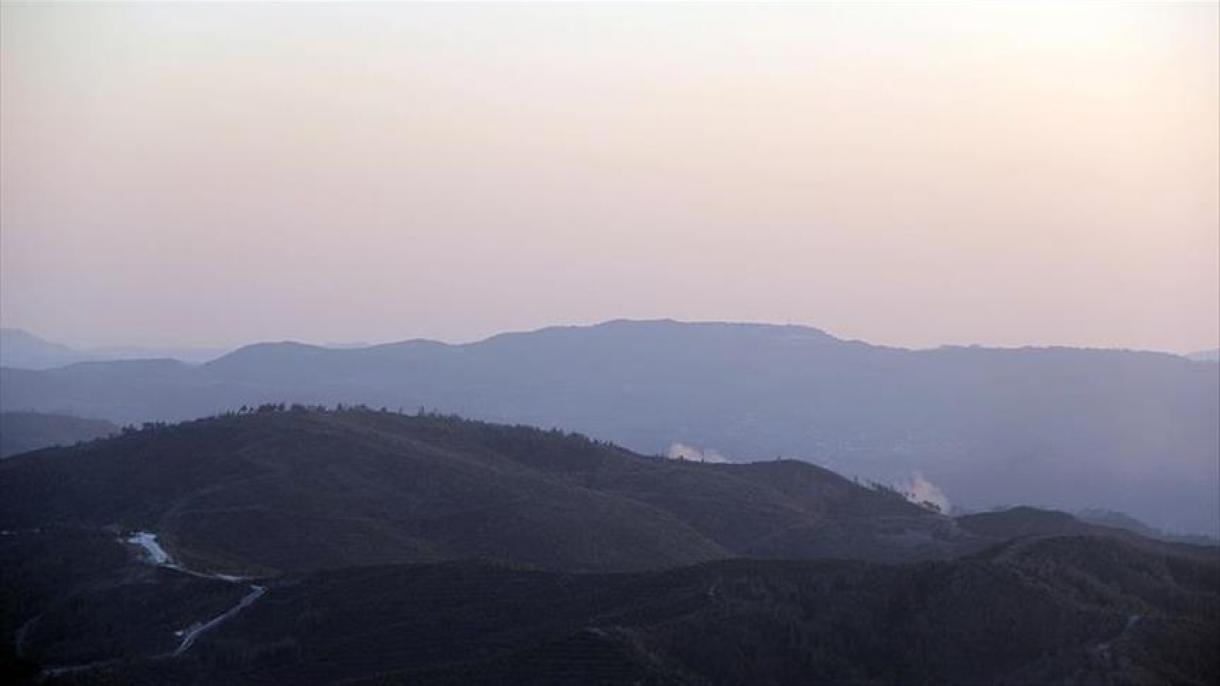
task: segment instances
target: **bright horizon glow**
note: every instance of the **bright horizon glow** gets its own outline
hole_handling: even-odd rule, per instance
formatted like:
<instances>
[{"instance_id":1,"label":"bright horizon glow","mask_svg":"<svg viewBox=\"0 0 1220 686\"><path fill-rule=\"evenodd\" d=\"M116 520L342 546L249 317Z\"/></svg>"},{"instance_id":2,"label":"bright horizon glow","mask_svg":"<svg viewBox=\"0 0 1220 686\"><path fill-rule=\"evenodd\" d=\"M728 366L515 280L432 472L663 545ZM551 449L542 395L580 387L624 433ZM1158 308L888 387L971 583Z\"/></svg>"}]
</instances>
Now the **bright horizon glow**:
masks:
<instances>
[{"instance_id":1,"label":"bright horizon glow","mask_svg":"<svg viewBox=\"0 0 1220 686\"><path fill-rule=\"evenodd\" d=\"M627 318L800 323L849 339L918 348L949 344L1090 346L1191 352L1220 346L1220 18L1215 4L989 4L976 5L582 5L194 4L2 5L0 26L0 322L73 345L234 345L269 340L384 342L419 337L465 342L503 331Z\"/></svg>"}]
</instances>

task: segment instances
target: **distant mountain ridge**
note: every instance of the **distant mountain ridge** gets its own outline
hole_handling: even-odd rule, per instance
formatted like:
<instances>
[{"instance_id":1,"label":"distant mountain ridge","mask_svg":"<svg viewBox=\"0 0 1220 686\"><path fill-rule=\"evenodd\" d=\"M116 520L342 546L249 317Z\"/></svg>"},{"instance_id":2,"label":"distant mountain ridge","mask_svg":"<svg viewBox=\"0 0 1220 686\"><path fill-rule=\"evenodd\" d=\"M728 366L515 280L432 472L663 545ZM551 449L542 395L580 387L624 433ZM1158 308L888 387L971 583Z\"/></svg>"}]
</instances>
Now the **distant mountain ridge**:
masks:
<instances>
[{"instance_id":1,"label":"distant mountain ridge","mask_svg":"<svg viewBox=\"0 0 1220 686\"><path fill-rule=\"evenodd\" d=\"M556 327L456 345L418 340L348 350L292 343L268 343L245 347L202 365L142 362L81 364L47 371L0 369L0 408L68 413L126 422L186 419L262 402L355 403L411 409L421 406L493 421L566 427L646 453L662 453L675 443L711 450L739 461L783 456L812 459L842 472L893 483L919 471L957 503L976 509L1014 500L1063 509L1096 507L1127 511L1165 531L1218 533L1220 477L1214 468L1220 449L1220 375L1215 367L1160 353L1059 348L996 349L967 347L909 350L841 340L812 327L621 320L588 327ZM1079 483L1090 483L1089 501L1080 501Z\"/></svg>"},{"instance_id":2,"label":"distant mountain ridge","mask_svg":"<svg viewBox=\"0 0 1220 686\"><path fill-rule=\"evenodd\" d=\"M0 366L28 369L44 369L62 366L89 359L87 355L61 344L51 342L20 329L0 328Z\"/></svg>"},{"instance_id":3,"label":"distant mountain ridge","mask_svg":"<svg viewBox=\"0 0 1220 686\"><path fill-rule=\"evenodd\" d=\"M1217 546L1220 542L1215 536L1187 535L1177 535L1159 530L1122 512L1093 508L1075 512L1073 516L1082 521L1094 525L1120 529L1132 532L1148 538L1191 544Z\"/></svg>"},{"instance_id":4,"label":"distant mountain ridge","mask_svg":"<svg viewBox=\"0 0 1220 686\"><path fill-rule=\"evenodd\" d=\"M20 329L10 328L0 328L0 366L24 369L42 370L55 368L86 361L101 361L169 358L191 363L200 363L217 357L228 351L221 348L193 347L109 346L80 349L50 341Z\"/></svg>"},{"instance_id":5,"label":"distant mountain ridge","mask_svg":"<svg viewBox=\"0 0 1220 686\"><path fill-rule=\"evenodd\" d=\"M1202 351L1200 351L1186 355L1186 357L1194 361L1207 362L1220 362L1220 348Z\"/></svg>"},{"instance_id":6,"label":"distant mountain ridge","mask_svg":"<svg viewBox=\"0 0 1220 686\"><path fill-rule=\"evenodd\" d=\"M2 412L0 416L0 458L47 447L61 445L70 445L78 442L91 440L118 433L119 427L112 422L61 415L15 412Z\"/></svg>"}]
</instances>

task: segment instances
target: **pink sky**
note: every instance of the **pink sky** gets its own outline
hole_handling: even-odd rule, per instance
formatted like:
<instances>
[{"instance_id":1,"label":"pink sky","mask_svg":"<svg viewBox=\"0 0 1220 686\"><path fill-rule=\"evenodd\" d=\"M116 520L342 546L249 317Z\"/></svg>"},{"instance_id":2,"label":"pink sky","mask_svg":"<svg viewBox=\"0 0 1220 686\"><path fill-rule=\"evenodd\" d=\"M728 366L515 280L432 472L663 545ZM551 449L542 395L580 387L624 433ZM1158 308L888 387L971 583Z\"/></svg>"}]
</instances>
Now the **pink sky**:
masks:
<instances>
[{"instance_id":1,"label":"pink sky","mask_svg":"<svg viewBox=\"0 0 1220 686\"><path fill-rule=\"evenodd\" d=\"M503 330L626 317L809 323L841 336L912 347L948 343L1089 345L1187 351L1220 346L1220 44L1216 4L989 4L935 5L3 5L0 27L0 321L70 343L230 344L269 339L386 341L419 336L465 341Z\"/></svg>"}]
</instances>

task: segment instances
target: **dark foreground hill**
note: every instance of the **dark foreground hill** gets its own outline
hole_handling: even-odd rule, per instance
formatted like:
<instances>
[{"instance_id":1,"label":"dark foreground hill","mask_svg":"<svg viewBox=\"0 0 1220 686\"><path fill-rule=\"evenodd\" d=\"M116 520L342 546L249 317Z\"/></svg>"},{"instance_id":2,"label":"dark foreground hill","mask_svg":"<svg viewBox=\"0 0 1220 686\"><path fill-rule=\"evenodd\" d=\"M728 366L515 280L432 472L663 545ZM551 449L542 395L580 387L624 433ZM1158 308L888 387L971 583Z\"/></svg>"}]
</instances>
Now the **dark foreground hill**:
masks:
<instances>
[{"instance_id":1,"label":"dark foreground hill","mask_svg":"<svg viewBox=\"0 0 1220 686\"><path fill-rule=\"evenodd\" d=\"M978 548L987 541L960 530L952 520L910 503L893 492L864 487L808 463L787 460L750 464L707 464L643 456L575 434L490 424L432 415L413 416L366 410L323 411L304 408L231 415L129 432L107 440L26 454L0 463L0 529L24 530L51 525L153 531L175 555L204 568L256 573L277 573L364 564L437 561L481 557L570 571L634 570L687 564L728 557L848 557L894 561L946 556Z\"/></svg>"},{"instance_id":2,"label":"dark foreground hill","mask_svg":"<svg viewBox=\"0 0 1220 686\"><path fill-rule=\"evenodd\" d=\"M245 587L134 563L109 536L48 530L0 539L4 633L21 637L2 665L13 677L67 684L506 684L738 684L1217 683L1220 659L1213 649L1220 639L1220 567L1214 554L1157 554L1106 536L1056 536L1019 539L962 559L897 565L852 561L729 560L669 570L620 574L566 574L477 562L349 568L261 581L266 594L176 656L173 630L216 615L239 598ZM74 564L101 570L93 579L75 578Z\"/></svg>"},{"instance_id":3,"label":"dark foreground hill","mask_svg":"<svg viewBox=\"0 0 1220 686\"><path fill-rule=\"evenodd\" d=\"M1220 534L1220 475L1214 467L1220 451L1220 367L1166 354L1057 348L903 350L841 340L809 327L617 321L591 327L571 327L502 335L465 346L413 341L355 349L329 349L292 343L253 345L199 366L163 360L79 364L46 371L0 369L0 409L61 411L125 422L188 419L262 402L356 403L412 409L422 406L493 421L567 427L647 453L663 452L676 442L711 449L742 461L781 455L809 459L839 471L892 483L919 470L959 505L975 509L1016 502L1063 509L1094 507L1122 510L1167 531Z\"/></svg>"},{"instance_id":4,"label":"dark foreground hill","mask_svg":"<svg viewBox=\"0 0 1220 686\"><path fill-rule=\"evenodd\" d=\"M642 456L576 434L370 410L268 409L145 429L82 445L36 451L0 462L0 680L79 684L365 683L369 684L628 683L674 684L933 683L1213 683L1220 674L1211 648L1220 636L1220 560L1215 549L1153 541L1128 531L1090 525L1065 514L1025 508L951 519L806 463L704 464ZM150 543L153 533L172 558Z\"/></svg>"},{"instance_id":5,"label":"dark foreground hill","mask_svg":"<svg viewBox=\"0 0 1220 686\"><path fill-rule=\"evenodd\" d=\"M70 416L27 412L2 412L0 416L0 458L46 447L72 444L104 437L119 432L119 427L111 422Z\"/></svg>"}]
</instances>

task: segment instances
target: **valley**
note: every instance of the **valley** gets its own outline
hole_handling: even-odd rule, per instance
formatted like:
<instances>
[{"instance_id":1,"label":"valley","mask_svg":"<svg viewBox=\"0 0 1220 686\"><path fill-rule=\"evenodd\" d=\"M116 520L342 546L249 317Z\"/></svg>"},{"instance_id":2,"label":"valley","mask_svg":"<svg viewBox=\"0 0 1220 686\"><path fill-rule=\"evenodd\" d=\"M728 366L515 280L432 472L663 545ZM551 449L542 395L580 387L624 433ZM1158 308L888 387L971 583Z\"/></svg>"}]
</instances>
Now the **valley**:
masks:
<instances>
[{"instance_id":1,"label":"valley","mask_svg":"<svg viewBox=\"0 0 1220 686\"><path fill-rule=\"evenodd\" d=\"M109 1L0 0L0 686L1220 686L1220 0L659 2Z\"/></svg>"}]
</instances>

